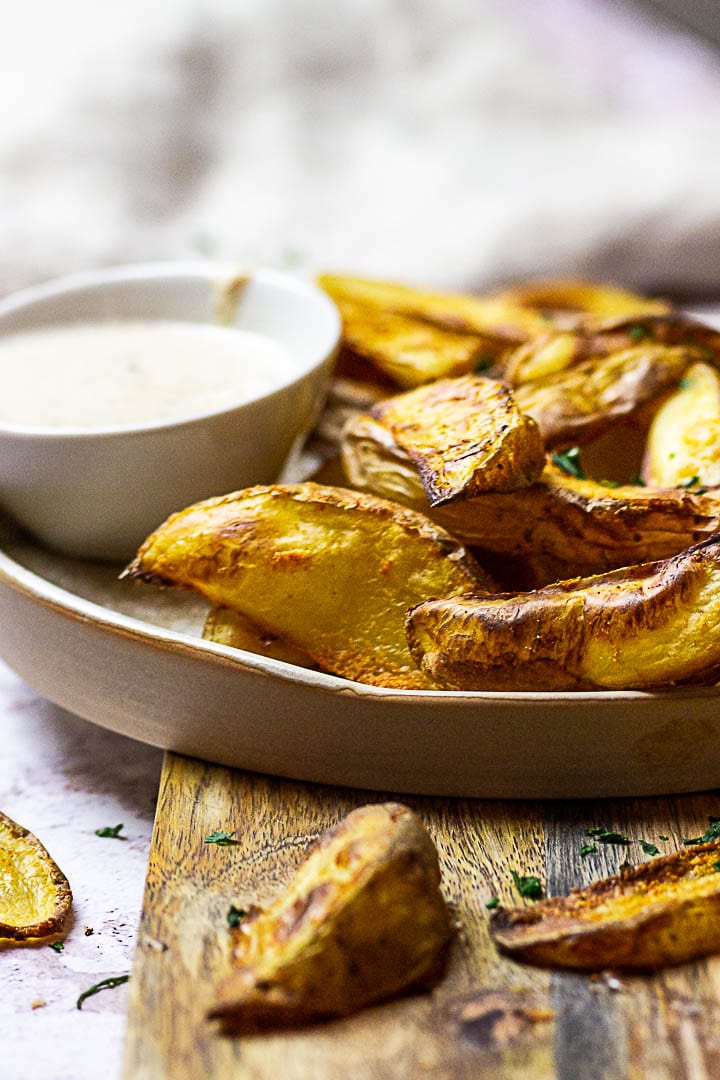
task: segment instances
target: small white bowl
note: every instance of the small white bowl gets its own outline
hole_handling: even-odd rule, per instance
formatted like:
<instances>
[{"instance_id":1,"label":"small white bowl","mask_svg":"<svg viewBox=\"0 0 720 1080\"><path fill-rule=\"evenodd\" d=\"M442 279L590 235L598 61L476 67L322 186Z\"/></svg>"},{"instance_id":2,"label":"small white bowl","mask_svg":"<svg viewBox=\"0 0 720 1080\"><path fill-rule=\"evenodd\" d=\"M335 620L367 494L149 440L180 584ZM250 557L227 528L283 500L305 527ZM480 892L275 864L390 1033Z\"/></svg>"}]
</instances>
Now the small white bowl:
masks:
<instances>
[{"instance_id":1,"label":"small white bowl","mask_svg":"<svg viewBox=\"0 0 720 1080\"><path fill-rule=\"evenodd\" d=\"M235 292L230 325L262 334L287 348L295 360L293 375L283 385L251 400L183 420L94 430L0 425L0 503L44 544L68 554L101 559L128 559L146 535L171 513L200 499L276 479L297 440L308 432L323 401L330 365L340 337L340 317L332 301L316 286L278 272L263 269L244 274L235 267L202 263L161 263L121 267L75 275L19 292L0 302L0 335L55 324L88 321L133 319L217 323L219 303L231 282L246 279Z\"/></svg>"}]
</instances>

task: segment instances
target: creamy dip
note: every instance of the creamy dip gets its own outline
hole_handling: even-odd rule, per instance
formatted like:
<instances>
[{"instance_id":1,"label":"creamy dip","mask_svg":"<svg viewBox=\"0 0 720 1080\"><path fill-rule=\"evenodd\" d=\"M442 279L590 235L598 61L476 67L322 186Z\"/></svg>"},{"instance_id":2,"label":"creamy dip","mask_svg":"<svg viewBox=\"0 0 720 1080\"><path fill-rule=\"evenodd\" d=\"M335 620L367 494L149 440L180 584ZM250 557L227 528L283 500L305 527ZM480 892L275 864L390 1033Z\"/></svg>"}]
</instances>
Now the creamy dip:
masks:
<instances>
[{"instance_id":1,"label":"creamy dip","mask_svg":"<svg viewBox=\"0 0 720 1080\"><path fill-rule=\"evenodd\" d=\"M175 420L216 411L261 395L290 380L294 369L291 352L268 338L252 332L208 324L156 320L61 324L0 336L0 423L19 426L100 428L137 425Z\"/></svg>"}]
</instances>

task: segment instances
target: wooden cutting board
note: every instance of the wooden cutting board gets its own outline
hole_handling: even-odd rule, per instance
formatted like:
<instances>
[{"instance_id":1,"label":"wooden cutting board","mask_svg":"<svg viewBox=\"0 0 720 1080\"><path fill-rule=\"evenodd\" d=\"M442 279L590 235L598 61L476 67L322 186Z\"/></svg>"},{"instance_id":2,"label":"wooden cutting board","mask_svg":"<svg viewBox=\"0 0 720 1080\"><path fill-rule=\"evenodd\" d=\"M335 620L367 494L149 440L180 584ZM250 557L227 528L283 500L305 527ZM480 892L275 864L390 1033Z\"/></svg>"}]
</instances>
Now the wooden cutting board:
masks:
<instances>
[{"instance_id":1,"label":"wooden cutting board","mask_svg":"<svg viewBox=\"0 0 720 1080\"><path fill-rule=\"evenodd\" d=\"M519 965L498 955L488 938L486 901L495 894L507 905L523 903L512 886L511 871L538 874L552 895L616 870L627 854L634 862L645 858L639 848L606 847L584 860L579 854L586 828L601 825L656 842L665 851L674 850L681 837L704 831L708 814L720 814L720 793L657 799L548 803L511 802L400 797L422 815L440 852L445 895L456 911L458 928L444 979L434 991L374 1007L353 1017L288 1033L229 1038L204 1018L218 981L228 969L227 909L269 902L281 890L310 842L352 808L388 796L268 778L169 754L164 762L136 957L131 978L125 1080L297 1080L414 1078L427 1075L435 1080L550 1078L562 1080L675 1080L720 1077L720 957L649 976L620 977L554 973ZM203 842L215 830L234 832L240 843L225 847Z\"/></svg>"}]
</instances>

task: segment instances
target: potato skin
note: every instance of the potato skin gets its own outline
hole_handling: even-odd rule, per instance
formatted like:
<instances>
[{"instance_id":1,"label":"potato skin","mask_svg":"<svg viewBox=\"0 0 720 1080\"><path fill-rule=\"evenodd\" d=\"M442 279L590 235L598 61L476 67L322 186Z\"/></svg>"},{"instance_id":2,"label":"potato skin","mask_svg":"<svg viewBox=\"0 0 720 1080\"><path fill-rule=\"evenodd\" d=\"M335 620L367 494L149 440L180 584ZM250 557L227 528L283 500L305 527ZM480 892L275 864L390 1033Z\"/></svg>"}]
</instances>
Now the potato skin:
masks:
<instances>
[{"instance_id":1,"label":"potato skin","mask_svg":"<svg viewBox=\"0 0 720 1080\"><path fill-rule=\"evenodd\" d=\"M624 868L619 874L571 891L567 898L550 898L525 909L499 909L490 920L490 933L497 947L514 958L537 965L594 971L603 969L652 970L720 951L720 842L711 842L674 853L635 867Z\"/></svg>"},{"instance_id":2,"label":"potato skin","mask_svg":"<svg viewBox=\"0 0 720 1080\"><path fill-rule=\"evenodd\" d=\"M528 690L625 689L657 686L702 675L720 663L720 534L670 559L659 563L624 568L604 575L555 583L533 592L486 597L460 596L423 603L408 614L408 640L415 659L434 681L445 688L467 690Z\"/></svg>"},{"instance_id":3,"label":"potato skin","mask_svg":"<svg viewBox=\"0 0 720 1080\"><path fill-rule=\"evenodd\" d=\"M348 1014L414 987L428 987L439 976L451 931L449 914L441 893L437 852L420 819L401 804L389 803L360 807L321 837L298 869L286 892L266 910L252 909L234 933L233 972L223 983L210 1016L224 1020L236 1032L295 1025Z\"/></svg>"},{"instance_id":4,"label":"potato skin","mask_svg":"<svg viewBox=\"0 0 720 1080\"><path fill-rule=\"evenodd\" d=\"M72 893L67 879L41 843L31 832L0 812L0 877L3 882L3 891L0 900L0 944L36 944L56 940L62 933L72 905Z\"/></svg>"}]
</instances>

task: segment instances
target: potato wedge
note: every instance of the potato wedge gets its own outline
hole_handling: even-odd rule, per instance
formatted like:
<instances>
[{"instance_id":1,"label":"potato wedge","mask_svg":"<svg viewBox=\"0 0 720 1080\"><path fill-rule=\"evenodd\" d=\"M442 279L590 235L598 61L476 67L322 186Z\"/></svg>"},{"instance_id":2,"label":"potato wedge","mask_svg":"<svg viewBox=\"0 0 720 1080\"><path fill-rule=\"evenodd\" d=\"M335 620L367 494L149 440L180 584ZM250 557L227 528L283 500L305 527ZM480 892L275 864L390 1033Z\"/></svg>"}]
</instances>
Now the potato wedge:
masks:
<instances>
[{"instance_id":1,"label":"potato wedge","mask_svg":"<svg viewBox=\"0 0 720 1080\"><path fill-rule=\"evenodd\" d=\"M426 518L385 501L345 490L308 483L297 485L258 487L201 502L173 516L146 540L126 573L147 581L194 589L216 605L237 610L268 635L280 638L314 659L323 669L362 682L391 687L427 689L430 683L415 667L407 647L404 629L405 612L423 599L460 591L492 589L491 580L458 542Z\"/></svg>"},{"instance_id":2,"label":"potato wedge","mask_svg":"<svg viewBox=\"0 0 720 1080\"><path fill-rule=\"evenodd\" d=\"M448 912L441 893L437 852L421 821L411 810L397 803L361 806L320 838L296 873L285 893L266 910L252 909L234 933L233 972L220 987L218 1000L208 1015L225 1020L236 1032L295 1025L348 1014L411 988L427 988L438 978L451 932Z\"/></svg>"},{"instance_id":3,"label":"potato wedge","mask_svg":"<svg viewBox=\"0 0 720 1080\"><path fill-rule=\"evenodd\" d=\"M533 281L513 286L494 295L509 305L533 309L552 316L562 315L568 313L590 313L603 317L651 314L661 314L670 311L670 306L666 301L647 298L616 286L574 279L554 279Z\"/></svg>"},{"instance_id":4,"label":"potato wedge","mask_svg":"<svg viewBox=\"0 0 720 1080\"><path fill-rule=\"evenodd\" d=\"M318 670L318 665L305 653L279 638L263 632L258 627L242 614L225 607L213 606L206 619L203 630L203 639L310 669Z\"/></svg>"},{"instance_id":5,"label":"potato wedge","mask_svg":"<svg viewBox=\"0 0 720 1080\"><path fill-rule=\"evenodd\" d=\"M687 370L678 389L658 410L649 429L643 466L643 478L646 483L658 487L670 487L682 485L716 487L720 486L720 373L708 364L696 363Z\"/></svg>"},{"instance_id":6,"label":"potato wedge","mask_svg":"<svg viewBox=\"0 0 720 1080\"><path fill-rule=\"evenodd\" d=\"M532 592L485 597L459 596L422 603L408 614L408 638L414 658L432 680L445 688L467 690L524 690L637 689L686 680L715 668L720 662L720 533L666 561L623 568L601 576L560 582Z\"/></svg>"},{"instance_id":7,"label":"potato wedge","mask_svg":"<svg viewBox=\"0 0 720 1080\"><path fill-rule=\"evenodd\" d=\"M586 970L619 969L651 970L680 963L720 951L720 842L711 842L658 858L650 862L621 870L620 874L571 891L568 897L546 899L526 909L499 909L490 920L490 935L499 949L516 959L544 966Z\"/></svg>"},{"instance_id":8,"label":"potato wedge","mask_svg":"<svg viewBox=\"0 0 720 1080\"><path fill-rule=\"evenodd\" d=\"M637 563L667 558L720 530L720 497L712 492L697 494L685 489L659 491L632 485L610 488L590 479L579 479L548 463L538 483L511 493L486 493L455 503L431 509L415 465L383 424L368 416L361 416L346 425L343 435L343 467L352 486L394 500L429 516L468 546L532 559L545 576L535 580L541 584L578 574L587 575Z\"/></svg>"},{"instance_id":9,"label":"potato wedge","mask_svg":"<svg viewBox=\"0 0 720 1080\"><path fill-rule=\"evenodd\" d=\"M467 375L461 378L441 380L430 385L378 402L369 413L392 433L393 438L415 464L431 505L436 506L466 498L483 491L510 491L527 486L538 478L545 464L544 446L536 423L516 408L511 391L501 383L483 377Z\"/></svg>"},{"instance_id":10,"label":"potato wedge","mask_svg":"<svg viewBox=\"0 0 720 1080\"><path fill-rule=\"evenodd\" d=\"M72 905L72 893L67 879L41 843L33 834L0 812L0 945L39 944L56 940L61 936Z\"/></svg>"}]
</instances>

